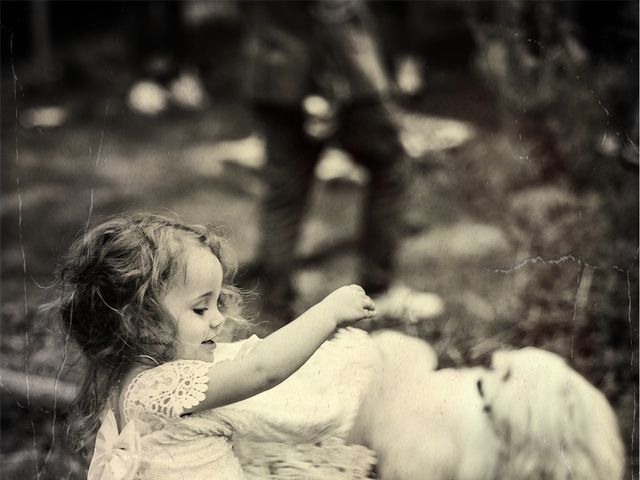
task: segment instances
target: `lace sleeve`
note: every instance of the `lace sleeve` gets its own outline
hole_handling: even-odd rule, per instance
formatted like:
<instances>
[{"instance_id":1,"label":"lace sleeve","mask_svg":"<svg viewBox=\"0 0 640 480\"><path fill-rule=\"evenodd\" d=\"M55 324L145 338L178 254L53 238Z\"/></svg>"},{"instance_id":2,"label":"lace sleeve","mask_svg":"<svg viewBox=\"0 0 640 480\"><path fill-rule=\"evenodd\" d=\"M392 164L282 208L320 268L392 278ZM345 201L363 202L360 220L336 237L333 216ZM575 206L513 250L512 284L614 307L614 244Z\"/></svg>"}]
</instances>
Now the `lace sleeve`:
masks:
<instances>
[{"instance_id":1,"label":"lace sleeve","mask_svg":"<svg viewBox=\"0 0 640 480\"><path fill-rule=\"evenodd\" d=\"M168 419L179 417L185 409L193 407L200 403L205 397L205 393L208 387L208 372L212 364L207 362L192 360L178 360L153 368L145 370L135 376L125 391L122 408L125 424L131 420L137 418L149 424L165 423Z\"/></svg>"}]
</instances>

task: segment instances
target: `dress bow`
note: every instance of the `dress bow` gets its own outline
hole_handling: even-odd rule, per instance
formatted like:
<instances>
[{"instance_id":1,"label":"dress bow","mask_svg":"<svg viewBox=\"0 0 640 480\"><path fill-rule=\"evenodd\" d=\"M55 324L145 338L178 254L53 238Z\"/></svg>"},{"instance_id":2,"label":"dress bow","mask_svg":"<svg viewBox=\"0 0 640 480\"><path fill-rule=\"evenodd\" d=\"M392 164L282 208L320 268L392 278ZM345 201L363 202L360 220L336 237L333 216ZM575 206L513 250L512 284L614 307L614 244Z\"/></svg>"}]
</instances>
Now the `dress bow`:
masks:
<instances>
[{"instance_id":1,"label":"dress bow","mask_svg":"<svg viewBox=\"0 0 640 480\"><path fill-rule=\"evenodd\" d=\"M110 408L103 418L101 426L97 433L94 452L88 471L87 480L133 480L139 468L141 457L141 448L140 433L136 426L135 420L130 421L124 428L122 432L118 434L118 426L113 412Z\"/></svg>"}]
</instances>

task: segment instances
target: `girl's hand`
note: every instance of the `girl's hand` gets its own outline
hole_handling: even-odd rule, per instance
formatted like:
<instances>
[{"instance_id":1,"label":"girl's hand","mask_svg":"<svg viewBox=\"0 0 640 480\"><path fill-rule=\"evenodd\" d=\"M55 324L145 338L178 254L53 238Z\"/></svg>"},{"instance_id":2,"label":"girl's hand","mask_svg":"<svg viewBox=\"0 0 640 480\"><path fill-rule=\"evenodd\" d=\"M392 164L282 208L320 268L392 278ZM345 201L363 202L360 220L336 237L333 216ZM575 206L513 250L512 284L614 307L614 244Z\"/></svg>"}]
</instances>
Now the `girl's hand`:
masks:
<instances>
[{"instance_id":1,"label":"girl's hand","mask_svg":"<svg viewBox=\"0 0 640 480\"><path fill-rule=\"evenodd\" d=\"M375 306L372 300L365 292L363 288L357 285L348 285L340 288L334 291L318 304L326 314L334 319L337 327L347 326L364 319L370 319L376 316Z\"/></svg>"}]
</instances>

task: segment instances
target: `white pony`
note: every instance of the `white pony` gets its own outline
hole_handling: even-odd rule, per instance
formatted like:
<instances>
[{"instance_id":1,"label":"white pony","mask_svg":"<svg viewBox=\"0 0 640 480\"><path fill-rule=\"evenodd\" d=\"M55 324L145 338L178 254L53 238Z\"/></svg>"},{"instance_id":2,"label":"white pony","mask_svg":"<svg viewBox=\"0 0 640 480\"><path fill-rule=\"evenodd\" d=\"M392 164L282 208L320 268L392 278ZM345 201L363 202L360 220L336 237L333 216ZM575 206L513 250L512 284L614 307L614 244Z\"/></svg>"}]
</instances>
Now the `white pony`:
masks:
<instances>
[{"instance_id":1,"label":"white pony","mask_svg":"<svg viewBox=\"0 0 640 480\"><path fill-rule=\"evenodd\" d=\"M394 332L382 332L373 336L383 352L379 370L374 376L355 422L350 440L367 446L377 453L379 478L389 480L482 480L486 479L533 480L618 480L623 477L624 453L615 414L604 396L555 354L531 347L513 351L501 351L494 354L491 369L477 368L436 370L435 354L425 342Z\"/></svg>"}]
</instances>

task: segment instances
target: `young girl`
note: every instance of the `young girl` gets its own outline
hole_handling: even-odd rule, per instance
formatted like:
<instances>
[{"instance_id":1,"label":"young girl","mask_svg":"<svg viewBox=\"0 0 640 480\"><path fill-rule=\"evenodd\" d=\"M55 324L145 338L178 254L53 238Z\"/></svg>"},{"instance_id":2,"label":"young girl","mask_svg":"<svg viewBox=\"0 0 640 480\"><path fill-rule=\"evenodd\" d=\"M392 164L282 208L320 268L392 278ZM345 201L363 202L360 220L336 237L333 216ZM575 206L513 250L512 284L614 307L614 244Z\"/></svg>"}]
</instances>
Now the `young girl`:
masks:
<instances>
[{"instance_id":1,"label":"young girl","mask_svg":"<svg viewBox=\"0 0 640 480\"><path fill-rule=\"evenodd\" d=\"M341 330L334 340L325 342L338 329L375 315L374 304L361 288L355 285L339 288L295 320L263 340L256 338L229 346L217 345L225 319L237 314L241 296L229 283L233 270L221 241L207 229L152 215L137 215L110 220L92 229L74 243L58 273L62 292L56 306L63 327L79 345L87 361L87 373L75 405L79 444L86 447L97 432L95 448L89 471L89 479L124 478L225 478L243 478L241 467L232 449L232 435L273 440L314 442L329 438L345 439L365 388L373 360L366 335L354 329ZM283 382L276 395L266 391ZM291 376L299 369L306 372Z\"/></svg>"}]
</instances>

